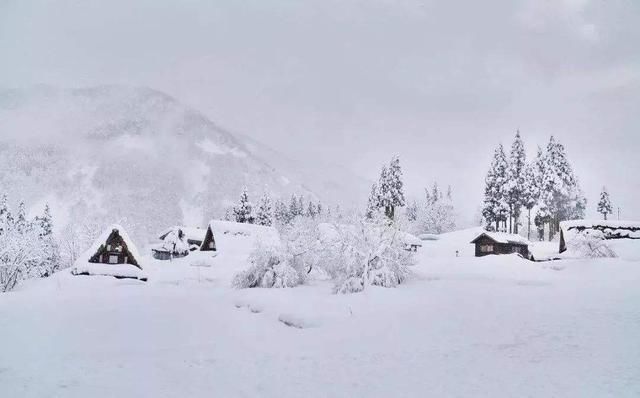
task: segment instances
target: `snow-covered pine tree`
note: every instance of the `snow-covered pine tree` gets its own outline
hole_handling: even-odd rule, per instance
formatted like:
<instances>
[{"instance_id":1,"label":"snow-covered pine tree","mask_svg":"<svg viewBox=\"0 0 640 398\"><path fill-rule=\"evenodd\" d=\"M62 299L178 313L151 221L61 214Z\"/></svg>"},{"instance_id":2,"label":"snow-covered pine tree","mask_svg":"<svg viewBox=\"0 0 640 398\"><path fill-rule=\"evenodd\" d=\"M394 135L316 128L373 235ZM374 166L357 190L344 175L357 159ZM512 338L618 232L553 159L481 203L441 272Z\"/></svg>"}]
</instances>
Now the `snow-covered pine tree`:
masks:
<instances>
[{"instance_id":1,"label":"snow-covered pine tree","mask_svg":"<svg viewBox=\"0 0 640 398\"><path fill-rule=\"evenodd\" d=\"M288 206L281 200L279 199L275 201L274 210L274 217L277 222L282 225L288 224L291 219Z\"/></svg>"},{"instance_id":2,"label":"snow-covered pine tree","mask_svg":"<svg viewBox=\"0 0 640 398\"><path fill-rule=\"evenodd\" d=\"M408 204L406 208L406 214L408 221L413 222L417 221L418 213L418 205L417 201L414 200Z\"/></svg>"},{"instance_id":3,"label":"snow-covered pine tree","mask_svg":"<svg viewBox=\"0 0 640 398\"><path fill-rule=\"evenodd\" d=\"M7 196L5 193L0 200L0 234L10 229L13 224L13 218L10 210L8 206L8 201Z\"/></svg>"},{"instance_id":4,"label":"snow-covered pine tree","mask_svg":"<svg viewBox=\"0 0 640 398\"><path fill-rule=\"evenodd\" d=\"M608 214L612 214L612 207L609 194L606 188L607 187L603 187L600 195L600 199L597 206L597 212L603 215L605 221L607 220Z\"/></svg>"},{"instance_id":5,"label":"snow-covered pine tree","mask_svg":"<svg viewBox=\"0 0 640 398\"><path fill-rule=\"evenodd\" d=\"M295 194L292 194L290 199L289 206L289 214L290 220L292 220L297 217L302 216L304 212L303 213L302 197L298 198Z\"/></svg>"},{"instance_id":6,"label":"snow-covered pine tree","mask_svg":"<svg viewBox=\"0 0 640 398\"><path fill-rule=\"evenodd\" d=\"M317 214L317 208L313 201L309 200L307 208L305 215L310 218L316 218Z\"/></svg>"},{"instance_id":7,"label":"snow-covered pine tree","mask_svg":"<svg viewBox=\"0 0 640 398\"><path fill-rule=\"evenodd\" d=\"M59 247L53 236L53 225L52 218L49 206L46 204L42 217L36 217L35 225L37 226L39 240L42 256L37 266L38 268L38 273L40 277L48 277L60 268L60 252Z\"/></svg>"},{"instance_id":8,"label":"snow-covered pine tree","mask_svg":"<svg viewBox=\"0 0 640 398\"><path fill-rule=\"evenodd\" d=\"M393 220L395 215L395 208L405 206L406 202L404 192L402 177L402 170L400 164L399 157L395 156L391 161L388 168L384 167L381 173L380 180L378 187L381 200L381 204L385 211L385 213L389 219Z\"/></svg>"},{"instance_id":9,"label":"snow-covered pine tree","mask_svg":"<svg viewBox=\"0 0 640 398\"><path fill-rule=\"evenodd\" d=\"M256 211L255 219L255 223L259 225L270 226L273 224L273 209L272 202L271 198L266 191L259 200L258 205Z\"/></svg>"},{"instance_id":10,"label":"snow-covered pine tree","mask_svg":"<svg viewBox=\"0 0 640 398\"><path fill-rule=\"evenodd\" d=\"M432 203L435 203L442 199L442 194L440 190L437 182L434 182L433 187L432 185L431 195L426 195L431 198L430 199Z\"/></svg>"},{"instance_id":11,"label":"snow-covered pine tree","mask_svg":"<svg viewBox=\"0 0 640 398\"><path fill-rule=\"evenodd\" d=\"M233 208L233 212L234 216L236 222L241 223L253 223L254 218L252 214L252 205L249 200L246 186L242 191L239 201L238 205Z\"/></svg>"},{"instance_id":12,"label":"snow-covered pine tree","mask_svg":"<svg viewBox=\"0 0 640 398\"><path fill-rule=\"evenodd\" d=\"M518 224L522 203L522 198L525 182L525 178L524 174L526 163L526 155L524 145L518 130L510 151L507 173L507 178L505 190L505 200L508 206L509 212L509 232L518 234Z\"/></svg>"},{"instance_id":13,"label":"snow-covered pine tree","mask_svg":"<svg viewBox=\"0 0 640 398\"><path fill-rule=\"evenodd\" d=\"M585 200L581 192L578 182L568 161L565 149L563 145L557 142L553 136L551 136L545 157L545 172L543 175L541 189L541 209L545 218L549 225L549 239L551 240L559 229L559 225L560 221L575 217L584 212Z\"/></svg>"},{"instance_id":14,"label":"snow-covered pine tree","mask_svg":"<svg viewBox=\"0 0 640 398\"><path fill-rule=\"evenodd\" d=\"M495 150L493 159L485 180L485 195L482 213L488 226L495 224L495 229L500 230L500 224L505 221L508 213L508 209L505 199L505 188L507 176L507 162L502 143Z\"/></svg>"},{"instance_id":15,"label":"snow-covered pine tree","mask_svg":"<svg viewBox=\"0 0 640 398\"><path fill-rule=\"evenodd\" d=\"M299 215L301 216L305 216L305 210L304 199L302 195L301 194L298 198L298 203L297 207Z\"/></svg>"},{"instance_id":16,"label":"snow-covered pine tree","mask_svg":"<svg viewBox=\"0 0 640 398\"><path fill-rule=\"evenodd\" d=\"M370 219L375 215L381 207L381 200L377 184L373 183L371 189L370 194L368 198L367 206L365 212L366 217Z\"/></svg>"},{"instance_id":17,"label":"snow-covered pine tree","mask_svg":"<svg viewBox=\"0 0 640 398\"><path fill-rule=\"evenodd\" d=\"M538 240L544 240L544 226L550 218L550 214L545 203L549 201L547 193L543 191L545 184L546 175L549 173L548 169L548 165L545 154L540 146L538 146L533 168L535 180L536 198L536 204L537 208L534 220L537 230Z\"/></svg>"},{"instance_id":18,"label":"snow-covered pine tree","mask_svg":"<svg viewBox=\"0 0 640 398\"><path fill-rule=\"evenodd\" d=\"M25 232L29 227L29 223L26 217L26 213L25 204L22 200L19 204L17 216L15 222L15 227L18 232L21 233Z\"/></svg>"},{"instance_id":19,"label":"snow-covered pine tree","mask_svg":"<svg viewBox=\"0 0 640 398\"><path fill-rule=\"evenodd\" d=\"M527 238L531 241L531 211L538 202L539 194L538 180L536 162L531 162L526 165L524 172L524 181L521 205L527 209Z\"/></svg>"}]
</instances>

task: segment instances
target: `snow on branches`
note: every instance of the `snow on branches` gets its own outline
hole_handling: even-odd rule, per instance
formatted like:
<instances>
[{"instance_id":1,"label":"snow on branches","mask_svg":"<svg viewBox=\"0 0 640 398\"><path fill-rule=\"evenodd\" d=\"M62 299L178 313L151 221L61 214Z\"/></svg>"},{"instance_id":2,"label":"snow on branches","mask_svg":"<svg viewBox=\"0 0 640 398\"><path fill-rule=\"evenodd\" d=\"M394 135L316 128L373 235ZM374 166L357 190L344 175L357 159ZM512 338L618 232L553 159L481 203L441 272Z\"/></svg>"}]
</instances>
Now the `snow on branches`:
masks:
<instances>
[{"instance_id":1,"label":"snow on branches","mask_svg":"<svg viewBox=\"0 0 640 398\"><path fill-rule=\"evenodd\" d=\"M60 268L60 258L58 246L52 235L52 224L51 215L47 205L43 215L31 220L27 219L24 203L20 204L17 217L13 219L5 195L0 202L0 292L5 292L13 289L21 280L36 277L47 277Z\"/></svg>"}]
</instances>

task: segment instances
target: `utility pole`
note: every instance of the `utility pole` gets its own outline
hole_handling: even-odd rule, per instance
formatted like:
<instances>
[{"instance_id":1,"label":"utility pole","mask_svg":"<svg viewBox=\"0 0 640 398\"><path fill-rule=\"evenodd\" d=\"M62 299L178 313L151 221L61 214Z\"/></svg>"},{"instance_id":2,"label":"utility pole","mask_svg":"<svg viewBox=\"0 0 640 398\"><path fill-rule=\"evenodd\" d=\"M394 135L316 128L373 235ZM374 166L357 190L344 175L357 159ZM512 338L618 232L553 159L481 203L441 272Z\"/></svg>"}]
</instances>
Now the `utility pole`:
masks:
<instances>
[{"instance_id":1,"label":"utility pole","mask_svg":"<svg viewBox=\"0 0 640 398\"><path fill-rule=\"evenodd\" d=\"M620 219L620 207L617 207L617 216L619 222Z\"/></svg>"}]
</instances>

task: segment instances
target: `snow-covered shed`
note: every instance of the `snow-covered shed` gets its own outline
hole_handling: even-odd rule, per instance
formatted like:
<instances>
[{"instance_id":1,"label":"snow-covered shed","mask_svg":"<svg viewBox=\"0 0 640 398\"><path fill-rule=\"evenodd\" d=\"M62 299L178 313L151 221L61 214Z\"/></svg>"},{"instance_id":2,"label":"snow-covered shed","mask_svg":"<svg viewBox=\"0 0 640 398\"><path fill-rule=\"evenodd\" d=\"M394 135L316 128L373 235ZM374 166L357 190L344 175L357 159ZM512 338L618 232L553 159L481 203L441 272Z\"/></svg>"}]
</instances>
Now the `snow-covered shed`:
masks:
<instances>
[{"instance_id":1,"label":"snow-covered shed","mask_svg":"<svg viewBox=\"0 0 640 398\"><path fill-rule=\"evenodd\" d=\"M479 257L492 254L508 254L517 253L526 258L530 257L528 248L529 244L528 240L519 235L500 232L492 232L486 231L479 234L471 243L475 245L475 256Z\"/></svg>"},{"instance_id":2,"label":"snow-covered shed","mask_svg":"<svg viewBox=\"0 0 640 398\"><path fill-rule=\"evenodd\" d=\"M204 239L206 233L206 229L201 228L197 227L177 226L173 226L163 231L159 236L160 240L164 241L169 234L176 233L184 235L181 239L185 239L189 246L191 251L195 247L196 249L200 247Z\"/></svg>"},{"instance_id":3,"label":"snow-covered shed","mask_svg":"<svg viewBox=\"0 0 640 398\"><path fill-rule=\"evenodd\" d=\"M581 235L588 234L600 236L605 240L632 239L640 239L640 221L601 220L573 220L569 221L562 221L560 224L560 235L559 252L562 253L566 251L572 240Z\"/></svg>"},{"instance_id":4,"label":"snow-covered shed","mask_svg":"<svg viewBox=\"0 0 640 398\"><path fill-rule=\"evenodd\" d=\"M257 243L261 243L267 245L280 245L280 238L278 232L274 227L220 220L211 220L206 231L200 250L203 251L215 251L221 248L226 243L232 241L249 248ZM219 243L221 247L218 247Z\"/></svg>"},{"instance_id":5,"label":"snow-covered shed","mask_svg":"<svg viewBox=\"0 0 640 398\"><path fill-rule=\"evenodd\" d=\"M106 229L96 240L92 246L82 255L77 259L71 272L75 275L100 275L113 276L119 278L132 278L146 280L146 276L142 272L142 267L140 263L141 258L134 244L124 229L120 225L114 224Z\"/></svg>"},{"instance_id":6,"label":"snow-covered shed","mask_svg":"<svg viewBox=\"0 0 640 398\"><path fill-rule=\"evenodd\" d=\"M416 236L406 232L401 232L401 237L400 237L405 246L406 250L416 252L419 247L422 247L422 240L417 237Z\"/></svg>"},{"instance_id":7,"label":"snow-covered shed","mask_svg":"<svg viewBox=\"0 0 640 398\"><path fill-rule=\"evenodd\" d=\"M180 228L177 228L163 235L163 242L155 247L151 249L154 258L160 260L168 260L175 258L183 257L189 254L190 246L187 240L186 236Z\"/></svg>"}]
</instances>

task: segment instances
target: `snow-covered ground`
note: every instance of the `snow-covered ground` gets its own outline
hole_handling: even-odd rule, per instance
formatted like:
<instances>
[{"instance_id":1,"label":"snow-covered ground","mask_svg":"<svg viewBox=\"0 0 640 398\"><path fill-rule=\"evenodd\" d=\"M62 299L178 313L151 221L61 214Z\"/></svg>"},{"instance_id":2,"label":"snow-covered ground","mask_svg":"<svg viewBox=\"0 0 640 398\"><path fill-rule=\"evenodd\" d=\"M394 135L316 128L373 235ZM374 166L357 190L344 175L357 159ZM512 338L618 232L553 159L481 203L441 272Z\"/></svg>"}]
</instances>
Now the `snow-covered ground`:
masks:
<instances>
[{"instance_id":1,"label":"snow-covered ground","mask_svg":"<svg viewBox=\"0 0 640 398\"><path fill-rule=\"evenodd\" d=\"M316 280L305 286L289 289L257 289L235 290L229 287L233 274L246 266L247 247L219 242L219 254L199 253L168 263L145 258L149 282L94 276L73 276L64 271L51 278L26 282L15 291L0 296L0 397L366 397L480 397L640 397L640 262L617 259L574 260L534 263L512 256L473 257L471 241L477 231L469 230L443 235L438 241L427 241L417 254L419 260L408 283L394 289L371 288L360 294L333 295L329 281Z\"/></svg>"}]
</instances>

